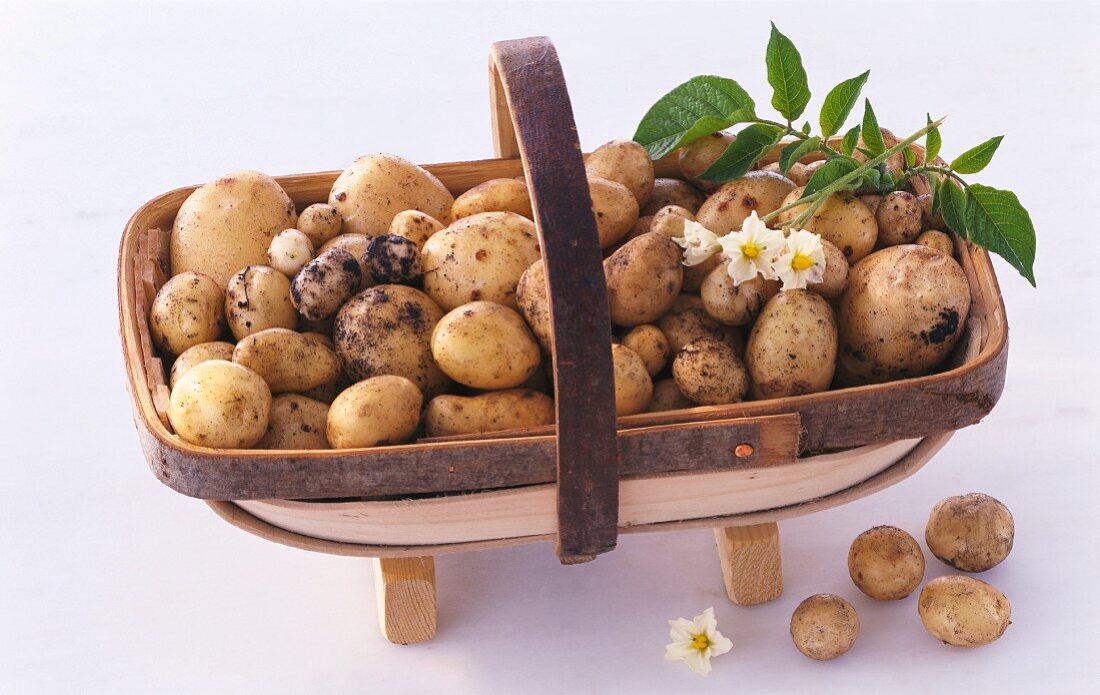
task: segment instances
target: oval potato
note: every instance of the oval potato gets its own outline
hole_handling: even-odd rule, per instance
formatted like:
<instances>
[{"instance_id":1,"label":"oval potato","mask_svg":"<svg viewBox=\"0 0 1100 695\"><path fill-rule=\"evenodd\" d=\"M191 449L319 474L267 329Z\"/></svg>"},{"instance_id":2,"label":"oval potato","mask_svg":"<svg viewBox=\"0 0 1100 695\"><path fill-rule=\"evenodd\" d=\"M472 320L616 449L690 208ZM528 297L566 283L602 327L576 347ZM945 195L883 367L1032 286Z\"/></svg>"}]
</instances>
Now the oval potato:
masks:
<instances>
[{"instance_id":1,"label":"oval potato","mask_svg":"<svg viewBox=\"0 0 1100 695\"><path fill-rule=\"evenodd\" d=\"M813 216L803 225L804 229L814 232L840 249L851 266L867 256L874 248L878 238L878 228L875 215L862 201L849 193L833 193L815 212ZM788 226L810 205L805 203L777 215L776 222ZM803 188L794 188L782 203L784 207L797 201L802 193Z\"/></svg>"},{"instance_id":2,"label":"oval potato","mask_svg":"<svg viewBox=\"0 0 1100 695\"><path fill-rule=\"evenodd\" d=\"M513 212L529 219L533 219L532 205L526 184L516 179L500 178L486 181L477 185L458 196L453 205L451 218L455 220L482 212Z\"/></svg>"},{"instance_id":3,"label":"oval potato","mask_svg":"<svg viewBox=\"0 0 1100 695\"><path fill-rule=\"evenodd\" d=\"M457 307L442 317L431 334L431 353L439 368L457 382L476 389L493 390L516 388L531 377L538 368L541 356L537 342L520 315L513 309L491 301L477 301Z\"/></svg>"},{"instance_id":4,"label":"oval potato","mask_svg":"<svg viewBox=\"0 0 1100 695\"><path fill-rule=\"evenodd\" d=\"M414 242L418 249L422 249L427 239L444 228L443 224L429 215L417 210L407 210L399 213L393 218L389 230L389 234L402 237Z\"/></svg>"},{"instance_id":5,"label":"oval potato","mask_svg":"<svg viewBox=\"0 0 1100 695\"><path fill-rule=\"evenodd\" d=\"M387 232L395 215L405 210L419 210L444 223L449 223L454 199L446 187L431 173L401 157L390 154L370 154L356 159L334 182L328 201L341 215L343 232L376 236Z\"/></svg>"},{"instance_id":6,"label":"oval potato","mask_svg":"<svg viewBox=\"0 0 1100 695\"><path fill-rule=\"evenodd\" d=\"M696 214L696 219L714 234L721 236L732 231L740 230L744 221L754 210L761 218L785 205L785 200L795 187L793 182L778 174L767 171L758 170L749 172L744 176L724 184L704 202Z\"/></svg>"},{"instance_id":7,"label":"oval potato","mask_svg":"<svg viewBox=\"0 0 1100 695\"><path fill-rule=\"evenodd\" d=\"M1002 592L985 582L969 576L949 576L937 577L927 583L920 593L918 601L918 613L925 628L935 638L947 644L963 647L974 647L988 644L1001 637L1011 622L1011 604Z\"/></svg>"},{"instance_id":8,"label":"oval potato","mask_svg":"<svg viewBox=\"0 0 1100 695\"><path fill-rule=\"evenodd\" d=\"M185 373L193 367L202 362L214 359L231 361L234 348L234 344L221 341L212 341L192 346L179 355L171 365L169 385L171 389Z\"/></svg>"},{"instance_id":9,"label":"oval potato","mask_svg":"<svg viewBox=\"0 0 1100 695\"><path fill-rule=\"evenodd\" d=\"M709 192L716 190L720 184L708 181L704 181L698 178L705 171L725 152L735 139L735 136L724 131L720 131L702 137L682 148L678 156L678 165L682 175L698 188L704 191Z\"/></svg>"},{"instance_id":10,"label":"oval potato","mask_svg":"<svg viewBox=\"0 0 1100 695\"><path fill-rule=\"evenodd\" d=\"M340 362L334 351L319 341L285 328L269 328L247 336L240 341L234 350L233 361L250 369L261 376L267 383L273 393L304 392L336 381L340 374Z\"/></svg>"},{"instance_id":11,"label":"oval potato","mask_svg":"<svg viewBox=\"0 0 1100 695\"><path fill-rule=\"evenodd\" d=\"M616 182L626 187L635 198L639 206L643 205L649 197L654 187L654 169L652 160L645 147L631 140L612 140L600 146L588 156L585 163L587 175Z\"/></svg>"},{"instance_id":12,"label":"oval potato","mask_svg":"<svg viewBox=\"0 0 1100 695\"><path fill-rule=\"evenodd\" d=\"M516 289L516 298L518 308L542 347L549 353L552 348L552 334L550 312L544 262L541 258L532 264L522 275Z\"/></svg>"},{"instance_id":13,"label":"oval potato","mask_svg":"<svg viewBox=\"0 0 1100 695\"><path fill-rule=\"evenodd\" d=\"M260 441L266 431L272 400L270 389L262 377L245 367L229 361L214 359L196 365L181 376L171 393L168 416L173 429L182 440L195 445L220 449L250 448Z\"/></svg>"},{"instance_id":14,"label":"oval potato","mask_svg":"<svg viewBox=\"0 0 1100 695\"><path fill-rule=\"evenodd\" d=\"M361 448L399 444L411 440L418 428L423 397L420 389L408 379L393 375L383 375L369 378L352 385L341 393L329 407L326 428L328 442L333 449Z\"/></svg>"},{"instance_id":15,"label":"oval potato","mask_svg":"<svg viewBox=\"0 0 1100 695\"><path fill-rule=\"evenodd\" d=\"M651 216L664 207L671 205L676 205L684 208L695 214L706 198L705 194L683 180L672 178L656 178L650 195L640 209L640 216Z\"/></svg>"},{"instance_id":16,"label":"oval potato","mask_svg":"<svg viewBox=\"0 0 1100 695\"><path fill-rule=\"evenodd\" d=\"M701 405L716 405L742 402L749 389L749 377L744 365L731 346L724 341L709 337L703 337L688 343L674 358L672 368L673 377L680 392L694 403Z\"/></svg>"},{"instance_id":17,"label":"oval potato","mask_svg":"<svg viewBox=\"0 0 1100 695\"><path fill-rule=\"evenodd\" d=\"M329 406L325 403L297 394L287 394L274 397L272 402L267 429L261 440L257 443L256 448L279 450L309 450L328 449L327 430L327 418Z\"/></svg>"},{"instance_id":18,"label":"oval potato","mask_svg":"<svg viewBox=\"0 0 1100 695\"><path fill-rule=\"evenodd\" d=\"M630 330L622 339L622 344L633 351L641 357L651 378L662 371L669 361L670 351L667 339L662 331L653 324L641 324Z\"/></svg>"},{"instance_id":19,"label":"oval potato","mask_svg":"<svg viewBox=\"0 0 1100 695\"><path fill-rule=\"evenodd\" d=\"M765 279L760 275L736 285L729 273L725 263L720 261L701 283L700 294L704 309L711 318L725 325L740 326L746 325L753 321L759 313L767 300L765 289Z\"/></svg>"},{"instance_id":20,"label":"oval potato","mask_svg":"<svg viewBox=\"0 0 1100 695\"><path fill-rule=\"evenodd\" d=\"M831 306L820 296L807 290L793 289L781 292L767 302L752 329L746 349L745 362L752 381L752 395L759 400L820 392L829 389L834 373L837 350L837 330Z\"/></svg>"},{"instance_id":21,"label":"oval potato","mask_svg":"<svg viewBox=\"0 0 1100 695\"><path fill-rule=\"evenodd\" d=\"M154 343L165 352L177 355L198 344L215 341L221 336L225 328L224 295L222 288L211 277L194 272L187 271L169 278L157 293L150 309L150 329Z\"/></svg>"},{"instance_id":22,"label":"oval potato","mask_svg":"<svg viewBox=\"0 0 1100 695\"><path fill-rule=\"evenodd\" d=\"M683 280L683 272L680 247L668 237L654 232L650 232L628 242L604 261L604 268L611 320L615 324L621 326L633 326L654 321L668 311L680 293Z\"/></svg>"},{"instance_id":23,"label":"oval potato","mask_svg":"<svg viewBox=\"0 0 1100 695\"><path fill-rule=\"evenodd\" d=\"M600 247L606 249L622 239L631 229L639 217L639 206L631 191L621 184L596 177L588 177L589 190L596 222Z\"/></svg>"},{"instance_id":24,"label":"oval potato","mask_svg":"<svg viewBox=\"0 0 1100 695\"><path fill-rule=\"evenodd\" d=\"M620 344L611 344L613 361L616 416L624 416L645 412L653 399L653 382L641 357L628 348Z\"/></svg>"},{"instance_id":25,"label":"oval potato","mask_svg":"<svg viewBox=\"0 0 1100 695\"><path fill-rule=\"evenodd\" d=\"M300 213L297 223L297 228L309 238L315 249L319 249L323 245L330 240L341 234L342 228L342 219L336 208L326 203L316 203L308 206Z\"/></svg>"},{"instance_id":26,"label":"oval potato","mask_svg":"<svg viewBox=\"0 0 1100 695\"><path fill-rule=\"evenodd\" d=\"M554 401L547 395L531 389L513 389L466 397L451 395L444 395L433 398L426 408L424 419L426 436L438 437L489 432L532 427L553 424L555 420Z\"/></svg>"},{"instance_id":27,"label":"oval potato","mask_svg":"<svg viewBox=\"0 0 1100 695\"><path fill-rule=\"evenodd\" d=\"M291 282L284 274L269 266L257 265L245 268L233 275L228 284L225 299L225 316L230 330L238 341L247 336L265 329L275 327L295 329L298 321L298 313L291 299Z\"/></svg>"}]
</instances>

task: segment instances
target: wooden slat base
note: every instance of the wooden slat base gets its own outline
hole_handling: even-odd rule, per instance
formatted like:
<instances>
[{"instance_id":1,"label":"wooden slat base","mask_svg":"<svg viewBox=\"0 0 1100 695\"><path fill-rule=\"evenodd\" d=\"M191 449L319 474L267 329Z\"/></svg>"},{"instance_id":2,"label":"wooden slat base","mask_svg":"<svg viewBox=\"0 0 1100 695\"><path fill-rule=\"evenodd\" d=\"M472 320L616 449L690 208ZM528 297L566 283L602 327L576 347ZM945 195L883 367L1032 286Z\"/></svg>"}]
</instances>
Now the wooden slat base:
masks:
<instances>
[{"instance_id":1,"label":"wooden slat base","mask_svg":"<svg viewBox=\"0 0 1100 695\"><path fill-rule=\"evenodd\" d=\"M714 530L723 577L729 599L737 605L755 605L777 599L782 595L782 576L778 529L776 522L752 525L718 528Z\"/></svg>"},{"instance_id":2,"label":"wooden slat base","mask_svg":"<svg viewBox=\"0 0 1100 695\"><path fill-rule=\"evenodd\" d=\"M380 629L388 641L398 644L412 644L430 640L436 635L436 596L434 558L429 557L389 558L373 559L377 602Z\"/></svg>"}]
</instances>

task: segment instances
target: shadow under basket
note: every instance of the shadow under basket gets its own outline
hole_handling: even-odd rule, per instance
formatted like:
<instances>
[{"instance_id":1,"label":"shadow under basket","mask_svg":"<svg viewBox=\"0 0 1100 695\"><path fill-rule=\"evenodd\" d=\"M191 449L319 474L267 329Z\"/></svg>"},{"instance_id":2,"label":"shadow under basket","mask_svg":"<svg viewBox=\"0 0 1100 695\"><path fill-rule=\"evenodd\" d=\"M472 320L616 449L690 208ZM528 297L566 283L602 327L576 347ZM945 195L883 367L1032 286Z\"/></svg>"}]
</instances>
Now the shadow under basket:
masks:
<instances>
[{"instance_id":1,"label":"shadow under basket","mask_svg":"<svg viewBox=\"0 0 1100 695\"><path fill-rule=\"evenodd\" d=\"M151 469L162 482L180 493L205 500L221 518L264 539L313 551L375 558L380 623L387 638L400 643L422 642L435 634L435 554L553 540L563 564L586 561L613 548L618 533L714 527L728 594L735 603L752 604L777 598L782 588L776 521L834 507L881 490L911 475L943 446L956 429L976 423L992 410L1004 386L1008 330L1003 303L988 253L955 237L956 255L969 280L972 302L964 334L942 371L927 376L801 396L615 418L606 295L599 248L572 113L556 53L548 40L536 38L495 43L489 60L496 159L424 166L456 195L488 179L526 175L532 198L552 301L557 425L367 449L311 451L217 450L190 445L174 435L167 417L169 396L165 367L152 342L148 325L149 306L168 274L168 240L175 214L195 186L168 192L143 205L129 221L122 238L118 265L120 331L138 433ZM299 207L326 201L338 171L275 178ZM654 163L657 177L680 178L674 155Z\"/></svg>"}]
</instances>

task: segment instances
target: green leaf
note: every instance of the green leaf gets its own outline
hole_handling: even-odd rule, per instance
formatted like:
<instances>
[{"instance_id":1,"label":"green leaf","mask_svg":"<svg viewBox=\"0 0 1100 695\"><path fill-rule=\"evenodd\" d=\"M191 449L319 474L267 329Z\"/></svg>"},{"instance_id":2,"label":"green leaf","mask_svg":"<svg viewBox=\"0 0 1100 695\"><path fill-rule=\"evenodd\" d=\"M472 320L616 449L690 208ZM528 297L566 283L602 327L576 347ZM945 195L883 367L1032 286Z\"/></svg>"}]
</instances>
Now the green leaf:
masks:
<instances>
[{"instance_id":1,"label":"green leaf","mask_svg":"<svg viewBox=\"0 0 1100 695\"><path fill-rule=\"evenodd\" d=\"M876 168L866 170L859 181L857 188L862 189L873 189L877 191L881 189L882 185L882 172Z\"/></svg>"},{"instance_id":2,"label":"green leaf","mask_svg":"<svg viewBox=\"0 0 1100 695\"><path fill-rule=\"evenodd\" d=\"M925 172L923 176L929 187L931 199L930 202L930 211L933 216L939 210L940 202L940 198L938 189L939 185L939 181L932 172Z\"/></svg>"},{"instance_id":3,"label":"green leaf","mask_svg":"<svg viewBox=\"0 0 1100 695\"><path fill-rule=\"evenodd\" d=\"M796 119L802 114L810 98L807 75L803 67L801 57L793 43L772 24L770 37L766 52L766 58L768 82L773 88L772 106L789 121Z\"/></svg>"},{"instance_id":4,"label":"green leaf","mask_svg":"<svg viewBox=\"0 0 1100 695\"><path fill-rule=\"evenodd\" d=\"M635 141L645 146L655 161L670 152L699 138L724 129L734 124L755 119L755 103L735 80L714 76L697 76L678 86L658 100L644 116L634 136Z\"/></svg>"},{"instance_id":5,"label":"green leaf","mask_svg":"<svg viewBox=\"0 0 1100 695\"><path fill-rule=\"evenodd\" d=\"M784 131L774 126L763 124L752 124L737 134L734 141L718 159L714 161L710 167L699 176L700 179L713 182L725 182L742 176L746 173L779 142Z\"/></svg>"},{"instance_id":6,"label":"green leaf","mask_svg":"<svg viewBox=\"0 0 1100 695\"><path fill-rule=\"evenodd\" d=\"M911 167L915 166L916 162L916 156L912 150L907 148L903 150L905 162L907 167Z\"/></svg>"},{"instance_id":7,"label":"green leaf","mask_svg":"<svg viewBox=\"0 0 1100 695\"><path fill-rule=\"evenodd\" d=\"M928 131L926 135L926 146L925 163L928 164L932 162L940 152L942 141L938 127ZM931 125L933 121L927 113L928 124Z\"/></svg>"},{"instance_id":8,"label":"green leaf","mask_svg":"<svg viewBox=\"0 0 1100 695\"><path fill-rule=\"evenodd\" d=\"M832 157L816 170L807 183L800 199L806 198L854 171L859 167L859 163L849 157ZM859 180L851 182L851 188L858 186Z\"/></svg>"},{"instance_id":9,"label":"green leaf","mask_svg":"<svg viewBox=\"0 0 1100 695\"><path fill-rule=\"evenodd\" d=\"M861 128L858 124L846 133L843 138L841 148L842 153L849 156L853 153L858 142Z\"/></svg>"},{"instance_id":10,"label":"green leaf","mask_svg":"<svg viewBox=\"0 0 1100 695\"><path fill-rule=\"evenodd\" d=\"M1033 268L1036 248L1035 230L1029 215L1014 193L974 183L969 188L969 201L966 218L972 241L1001 256L1020 272L1032 285L1036 285Z\"/></svg>"},{"instance_id":11,"label":"green leaf","mask_svg":"<svg viewBox=\"0 0 1100 695\"><path fill-rule=\"evenodd\" d=\"M938 195L942 216L947 227L952 231L965 238L969 238L967 230L967 197L963 190L950 179L944 179L938 190Z\"/></svg>"},{"instance_id":12,"label":"green leaf","mask_svg":"<svg viewBox=\"0 0 1100 695\"><path fill-rule=\"evenodd\" d=\"M875 156L883 153L886 149L885 143L882 137L878 122L869 99L865 100L865 110L862 127L862 134L863 142L867 149Z\"/></svg>"},{"instance_id":13,"label":"green leaf","mask_svg":"<svg viewBox=\"0 0 1100 695\"><path fill-rule=\"evenodd\" d=\"M806 155L820 148L821 142L820 138L814 137L803 140L798 140L784 147L780 153L779 162L781 173L786 175L793 165Z\"/></svg>"},{"instance_id":14,"label":"green leaf","mask_svg":"<svg viewBox=\"0 0 1100 695\"><path fill-rule=\"evenodd\" d=\"M801 129L801 132L808 135L811 131L811 125L809 121L805 121Z\"/></svg>"},{"instance_id":15,"label":"green leaf","mask_svg":"<svg viewBox=\"0 0 1100 695\"><path fill-rule=\"evenodd\" d=\"M827 138L838 132L850 114L858 99L863 86L868 78L870 71L866 71L861 75L842 82L832 89L826 97L821 110L820 119L822 138Z\"/></svg>"},{"instance_id":16,"label":"green leaf","mask_svg":"<svg viewBox=\"0 0 1100 695\"><path fill-rule=\"evenodd\" d=\"M997 136L959 155L950 165L953 170L961 174L969 174L978 173L988 165L1004 136Z\"/></svg>"}]
</instances>

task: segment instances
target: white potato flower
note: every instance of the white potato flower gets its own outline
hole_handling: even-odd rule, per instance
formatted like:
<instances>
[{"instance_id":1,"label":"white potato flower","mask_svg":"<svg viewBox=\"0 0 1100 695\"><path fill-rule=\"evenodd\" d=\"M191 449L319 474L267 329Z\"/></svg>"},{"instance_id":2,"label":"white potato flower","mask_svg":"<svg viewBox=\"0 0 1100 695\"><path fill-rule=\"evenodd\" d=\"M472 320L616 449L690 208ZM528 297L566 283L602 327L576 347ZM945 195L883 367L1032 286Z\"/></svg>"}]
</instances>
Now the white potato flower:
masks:
<instances>
[{"instance_id":1,"label":"white potato flower","mask_svg":"<svg viewBox=\"0 0 1100 695\"><path fill-rule=\"evenodd\" d=\"M716 253L722 250L717 236L700 223L690 220L685 220L683 225L684 233L683 237L676 238L672 240L684 249L683 266L695 266L705 261Z\"/></svg>"},{"instance_id":2,"label":"white potato flower","mask_svg":"<svg viewBox=\"0 0 1100 695\"><path fill-rule=\"evenodd\" d=\"M741 231L729 233L717 240L729 262L727 270L735 286L752 279L761 273L767 280L775 277L771 262L784 246L784 237L780 231L768 228L754 210L744 222Z\"/></svg>"},{"instance_id":3,"label":"white potato flower","mask_svg":"<svg viewBox=\"0 0 1100 695\"><path fill-rule=\"evenodd\" d=\"M717 630L717 623L713 613L713 608L709 608L691 620L681 618L669 621L672 642L666 646L665 659L672 661L686 661L695 673L706 676L711 670L710 659L728 652L732 647L732 642Z\"/></svg>"},{"instance_id":4,"label":"white potato flower","mask_svg":"<svg viewBox=\"0 0 1100 695\"><path fill-rule=\"evenodd\" d=\"M825 267L825 258L820 236L806 230L792 230L788 236L782 253L774 260L773 269L776 275L782 282L783 291L793 289L805 289L808 284L818 283L822 281Z\"/></svg>"}]
</instances>

